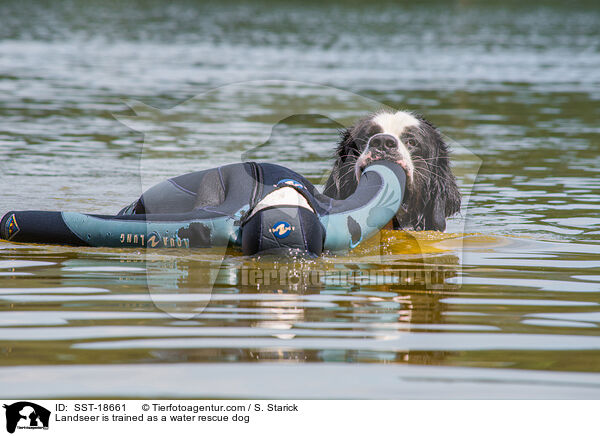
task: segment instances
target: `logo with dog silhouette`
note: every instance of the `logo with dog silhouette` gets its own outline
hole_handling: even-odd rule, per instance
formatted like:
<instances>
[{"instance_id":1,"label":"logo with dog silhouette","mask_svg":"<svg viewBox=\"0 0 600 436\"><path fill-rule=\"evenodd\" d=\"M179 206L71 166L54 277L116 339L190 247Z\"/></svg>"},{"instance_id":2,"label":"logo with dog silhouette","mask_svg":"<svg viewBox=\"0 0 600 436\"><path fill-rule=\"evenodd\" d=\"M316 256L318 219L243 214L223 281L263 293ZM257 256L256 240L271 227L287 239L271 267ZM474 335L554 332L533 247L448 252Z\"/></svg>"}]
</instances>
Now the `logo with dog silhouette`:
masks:
<instances>
[{"instance_id":1,"label":"logo with dog silhouette","mask_svg":"<svg viewBox=\"0 0 600 436\"><path fill-rule=\"evenodd\" d=\"M14 433L16 429L48 429L51 412L45 408L35 403L24 401L20 401L12 404L3 406L6 410L6 428L9 433Z\"/></svg>"}]
</instances>

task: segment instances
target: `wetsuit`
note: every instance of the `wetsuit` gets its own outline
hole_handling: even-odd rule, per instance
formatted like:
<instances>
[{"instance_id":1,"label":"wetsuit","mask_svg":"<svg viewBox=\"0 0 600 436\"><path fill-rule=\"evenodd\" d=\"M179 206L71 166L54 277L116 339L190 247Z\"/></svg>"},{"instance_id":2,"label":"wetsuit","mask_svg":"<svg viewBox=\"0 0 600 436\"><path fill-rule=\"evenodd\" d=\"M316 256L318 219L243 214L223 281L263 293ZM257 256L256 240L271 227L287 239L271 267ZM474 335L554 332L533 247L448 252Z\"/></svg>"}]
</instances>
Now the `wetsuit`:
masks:
<instances>
[{"instance_id":1,"label":"wetsuit","mask_svg":"<svg viewBox=\"0 0 600 436\"><path fill-rule=\"evenodd\" d=\"M0 238L20 242L54 243L76 245L127 247L202 247L236 245L241 247L246 255L272 251L298 249L319 255L323 249L338 251L352 248L375 233L392 218L400 206L404 190L405 174L399 165L385 161L378 161L365 168L355 193L343 200L336 200L320 194L314 186L301 175L287 168L275 164L246 162L191 173L169 179L150 188L138 199L114 216L59 212L29 211L7 213L0 222Z\"/></svg>"}]
</instances>

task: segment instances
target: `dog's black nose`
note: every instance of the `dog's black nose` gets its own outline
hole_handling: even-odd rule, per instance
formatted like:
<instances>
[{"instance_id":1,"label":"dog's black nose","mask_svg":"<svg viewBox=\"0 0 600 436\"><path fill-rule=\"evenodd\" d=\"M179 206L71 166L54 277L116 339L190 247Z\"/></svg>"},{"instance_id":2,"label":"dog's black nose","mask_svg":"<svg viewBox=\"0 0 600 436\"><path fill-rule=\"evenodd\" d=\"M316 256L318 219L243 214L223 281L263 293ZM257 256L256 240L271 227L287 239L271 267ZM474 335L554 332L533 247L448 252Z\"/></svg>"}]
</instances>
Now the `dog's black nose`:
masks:
<instances>
[{"instance_id":1,"label":"dog's black nose","mask_svg":"<svg viewBox=\"0 0 600 436\"><path fill-rule=\"evenodd\" d=\"M377 134L371 137L369 141L369 146L382 151L391 150L397 148L398 143L397 139L393 136L388 134L380 133L382 134Z\"/></svg>"}]
</instances>

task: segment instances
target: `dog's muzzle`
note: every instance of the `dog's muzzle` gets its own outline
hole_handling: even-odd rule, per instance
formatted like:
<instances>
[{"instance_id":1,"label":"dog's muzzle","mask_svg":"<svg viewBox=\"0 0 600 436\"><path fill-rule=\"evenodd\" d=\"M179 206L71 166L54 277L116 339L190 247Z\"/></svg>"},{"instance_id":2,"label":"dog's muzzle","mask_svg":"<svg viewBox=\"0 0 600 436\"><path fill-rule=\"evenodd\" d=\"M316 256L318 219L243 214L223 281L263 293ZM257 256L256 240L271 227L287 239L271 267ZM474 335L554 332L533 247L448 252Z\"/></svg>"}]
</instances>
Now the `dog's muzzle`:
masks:
<instances>
[{"instance_id":1,"label":"dog's muzzle","mask_svg":"<svg viewBox=\"0 0 600 436\"><path fill-rule=\"evenodd\" d=\"M369 140L365 149L356 161L355 168L355 176L358 181L363 170L368 164L378 160L386 160L397 163L406 171L409 182L413 178L413 163L410 154L395 136L385 133L381 133L372 136Z\"/></svg>"}]
</instances>

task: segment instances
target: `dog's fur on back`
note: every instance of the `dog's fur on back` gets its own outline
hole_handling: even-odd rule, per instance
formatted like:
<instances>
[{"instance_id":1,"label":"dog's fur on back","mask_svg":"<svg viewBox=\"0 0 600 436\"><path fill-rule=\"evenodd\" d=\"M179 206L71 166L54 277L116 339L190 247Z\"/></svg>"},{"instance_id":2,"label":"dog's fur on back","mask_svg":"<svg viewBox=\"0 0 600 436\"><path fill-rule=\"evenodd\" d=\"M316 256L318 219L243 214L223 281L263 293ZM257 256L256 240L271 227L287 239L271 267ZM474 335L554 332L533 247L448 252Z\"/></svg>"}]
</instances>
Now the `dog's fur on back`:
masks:
<instances>
[{"instance_id":1,"label":"dog's fur on back","mask_svg":"<svg viewBox=\"0 0 600 436\"><path fill-rule=\"evenodd\" d=\"M334 166L325 187L324 194L337 199L344 199L354 192L363 169L369 162L382 159L394 161L401 165L407 173L407 186L402 205L393 222L394 229L432 230L444 231L446 227L446 218L460 211L461 197L455 178L450 167L449 150L440 133L434 125L419 115L403 111L381 111L360 120L353 126L343 131L336 150Z\"/></svg>"}]
</instances>

